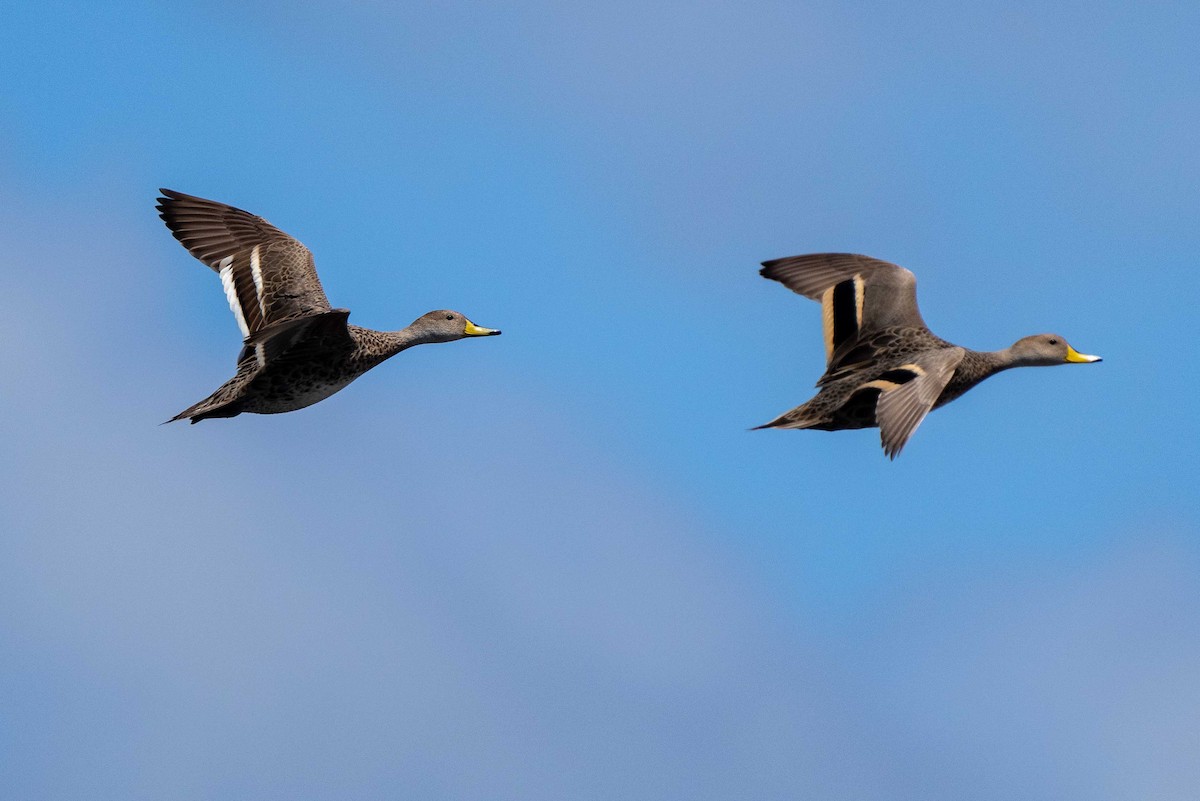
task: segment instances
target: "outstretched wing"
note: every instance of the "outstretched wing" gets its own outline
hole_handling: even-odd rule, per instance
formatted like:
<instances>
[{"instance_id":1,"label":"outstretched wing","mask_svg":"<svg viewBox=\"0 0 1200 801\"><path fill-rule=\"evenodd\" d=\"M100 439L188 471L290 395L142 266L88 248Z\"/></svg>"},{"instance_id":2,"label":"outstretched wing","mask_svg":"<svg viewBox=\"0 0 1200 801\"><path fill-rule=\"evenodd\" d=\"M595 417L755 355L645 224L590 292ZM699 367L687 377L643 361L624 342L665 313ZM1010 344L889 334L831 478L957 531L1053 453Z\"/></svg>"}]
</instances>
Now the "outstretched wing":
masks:
<instances>
[{"instance_id":1,"label":"outstretched wing","mask_svg":"<svg viewBox=\"0 0 1200 801\"><path fill-rule=\"evenodd\" d=\"M318 278L312 254L304 245L261 218L235 207L162 188L156 209L174 236L197 258L218 273L231 308L244 337L248 338L280 322L331 311L331 307Z\"/></svg>"},{"instance_id":2,"label":"outstretched wing","mask_svg":"<svg viewBox=\"0 0 1200 801\"><path fill-rule=\"evenodd\" d=\"M881 440L886 455L892 459L896 457L936 402L965 354L964 348L952 347L922 353L911 361L894 368L870 385L880 385L881 392L876 403L876 419L881 431Z\"/></svg>"},{"instance_id":3,"label":"outstretched wing","mask_svg":"<svg viewBox=\"0 0 1200 801\"><path fill-rule=\"evenodd\" d=\"M844 352L855 343L887 327L926 327L917 307L915 277L910 271L891 263L856 254L823 253L797 256L764 262L760 275L779 282L795 292L822 303L824 339L828 367L835 367L840 357L839 348Z\"/></svg>"}]
</instances>

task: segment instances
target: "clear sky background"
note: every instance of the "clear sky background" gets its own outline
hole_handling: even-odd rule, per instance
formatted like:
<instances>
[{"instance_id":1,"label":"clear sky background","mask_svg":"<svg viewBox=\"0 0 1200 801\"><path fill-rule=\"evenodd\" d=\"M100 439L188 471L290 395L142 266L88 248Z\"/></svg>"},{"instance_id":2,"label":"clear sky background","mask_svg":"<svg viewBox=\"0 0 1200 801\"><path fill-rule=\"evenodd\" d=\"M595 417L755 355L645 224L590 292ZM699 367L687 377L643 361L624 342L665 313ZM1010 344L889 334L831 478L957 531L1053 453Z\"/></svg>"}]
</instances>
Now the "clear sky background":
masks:
<instances>
[{"instance_id":1,"label":"clear sky background","mask_svg":"<svg viewBox=\"0 0 1200 801\"><path fill-rule=\"evenodd\" d=\"M1196 353L1200 184L1200 7L1195 3L617 3L15 3L0 30L0 370L0 797L15 799L914 799L1188 799L1200 797L1200 575ZM332 399L298 413L158 427L231 376L239 339L216 278L171 238L152 208L159 185L228 202L265 216L312 248L330 299L360 325L397 329L431 308L455 308L505 336L409 350ZM746 431L808 398L822 367L819 307L756 275L760 260L822 250L865 252L912 268L930 327L956 344L993 350L1029 333L1056 331L1103 364L1005 373L929 417L896 463L883 458L876 432Z\"/></svg>"}]
</instances>

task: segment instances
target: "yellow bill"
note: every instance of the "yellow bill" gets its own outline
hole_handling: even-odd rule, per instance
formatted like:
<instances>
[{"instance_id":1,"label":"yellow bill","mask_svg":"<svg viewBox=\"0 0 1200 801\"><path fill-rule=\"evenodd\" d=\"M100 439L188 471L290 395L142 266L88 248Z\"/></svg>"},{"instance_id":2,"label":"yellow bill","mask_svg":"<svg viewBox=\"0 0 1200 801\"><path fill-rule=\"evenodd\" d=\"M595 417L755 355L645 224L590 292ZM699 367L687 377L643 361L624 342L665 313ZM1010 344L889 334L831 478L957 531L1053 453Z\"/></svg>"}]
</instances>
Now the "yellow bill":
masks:
<instances>
[{"instance_id":1,"label":"yellow bill","mask_svg":"<svg viewBox=\"0 0 1200 801\"><path fill-rule=\"evenodd\" d=\"M1081 354L1068 345L1067 348L1067 354L1065 358L1065 362L1078 363L1090 363L1102 361L1100 356Z\"/></svg>"},{"instance_id":2,"label":"yellow bill","mask_svg":"<svg viewBox=\"0 0 1200 801\"><path fill-rule=\"evenodd\" d=\"M491 329L479 326L468 320L465 323L464 335L469 336L483 336L498 335L502 333L499 329Z\"/></svg>"}]
</instances>

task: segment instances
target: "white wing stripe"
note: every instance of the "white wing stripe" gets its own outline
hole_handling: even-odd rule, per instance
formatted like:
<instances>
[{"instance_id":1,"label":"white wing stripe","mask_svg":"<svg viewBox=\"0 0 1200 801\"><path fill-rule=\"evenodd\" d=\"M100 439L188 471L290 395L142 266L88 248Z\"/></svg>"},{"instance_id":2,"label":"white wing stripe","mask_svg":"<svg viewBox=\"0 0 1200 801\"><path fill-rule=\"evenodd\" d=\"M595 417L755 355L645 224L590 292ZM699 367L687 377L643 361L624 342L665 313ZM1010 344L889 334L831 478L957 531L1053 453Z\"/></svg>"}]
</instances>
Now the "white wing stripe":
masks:
<instances>
[{"instance_id":1,"label":"white wing stripe","mask_svg":"<svg viewBox=\"0 0 1200 801\"><path fill-rule=\"evenodd\" d=\"M821 295L823 336L825 345L826 363L831 359L834 348L834 323L833 294L837 284L827 288Z\"/></svg>"},{"instance_id":2,"label":"white wing stripe","mask_svg":"<svg viewBox=\"0 0 1200 801\"><path fill-rule=\"evenodd\" d=\"M856 337L863 329L863 304L867 302L867 282L863 279L862 272L854 276L854 321L857 325L854 331Z\"/></svg>"},{"instance_id":3,"label":"white wing stripe","mask_svg":"<svg viewBox=\"0 0 1200 801\"><path fill-rule=\"evenodd\" d=\"M252 277L255 287L260 312L264 320L266 318L262 275L260 261L260 245L255 245L251 251L251 255L250 262Z\"/></svg>"},{"instance_id":4,"label":"white wing stripe","mask_svg":"<svg viewBox=\"0 0 1200 801\"><path fill-rule=\"evenodd\" d=\"M233 256L227 256L219 262L218 266L221 282L232 312L244 337L249 337L248 326L239 302L233 276Z\"/></svg>"}]
</instances>

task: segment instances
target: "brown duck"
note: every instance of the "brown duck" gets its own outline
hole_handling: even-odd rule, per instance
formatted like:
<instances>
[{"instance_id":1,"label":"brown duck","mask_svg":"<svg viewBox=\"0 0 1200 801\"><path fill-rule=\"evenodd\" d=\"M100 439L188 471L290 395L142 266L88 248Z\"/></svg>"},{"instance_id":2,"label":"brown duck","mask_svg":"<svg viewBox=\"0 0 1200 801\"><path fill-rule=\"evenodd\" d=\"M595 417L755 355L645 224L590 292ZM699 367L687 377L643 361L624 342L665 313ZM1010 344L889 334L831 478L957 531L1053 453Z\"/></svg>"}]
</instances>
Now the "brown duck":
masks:
<instances>
[{"instance_id":1,"label":"brown duck","mask_svg":"<svg viewBox=\"0 0 1200 801\"><path fill-rule=\"evenodd\" d=\"M838 430L879 426L884 453L894 460L929 411L954 400L986 378L1013 367L1099 362L1101 357L1079 354L1058 334L1042 334L1024 337L1007 349L984 353L957 346L934 335L926 326L917 308L915 275L902 267L863 255L826 253L805 255L764 262L760 274L822 304L827 370L817 383L818 395L759 428Z\"/></svg>"},{"instance_id":2,"label":"brown duck","mask_svg":"<svg viewBox=\"0 0 1200 801\"><path fill-rule=\"evenodd\" d=\"M260 217L228 205L162 188L157 208L168 228L192 255L217 272L244 339L235 376L210 395L167 421L233 417L242 413L275 414L303 408L329 397L381 362L414 345L501 334L499 330L479 327L460 313L447 310L430 311L400 331L378 331L348 324L349 310L332 308L318 278L312 254L305 246Z\"/></svg>"}]
</instances>

